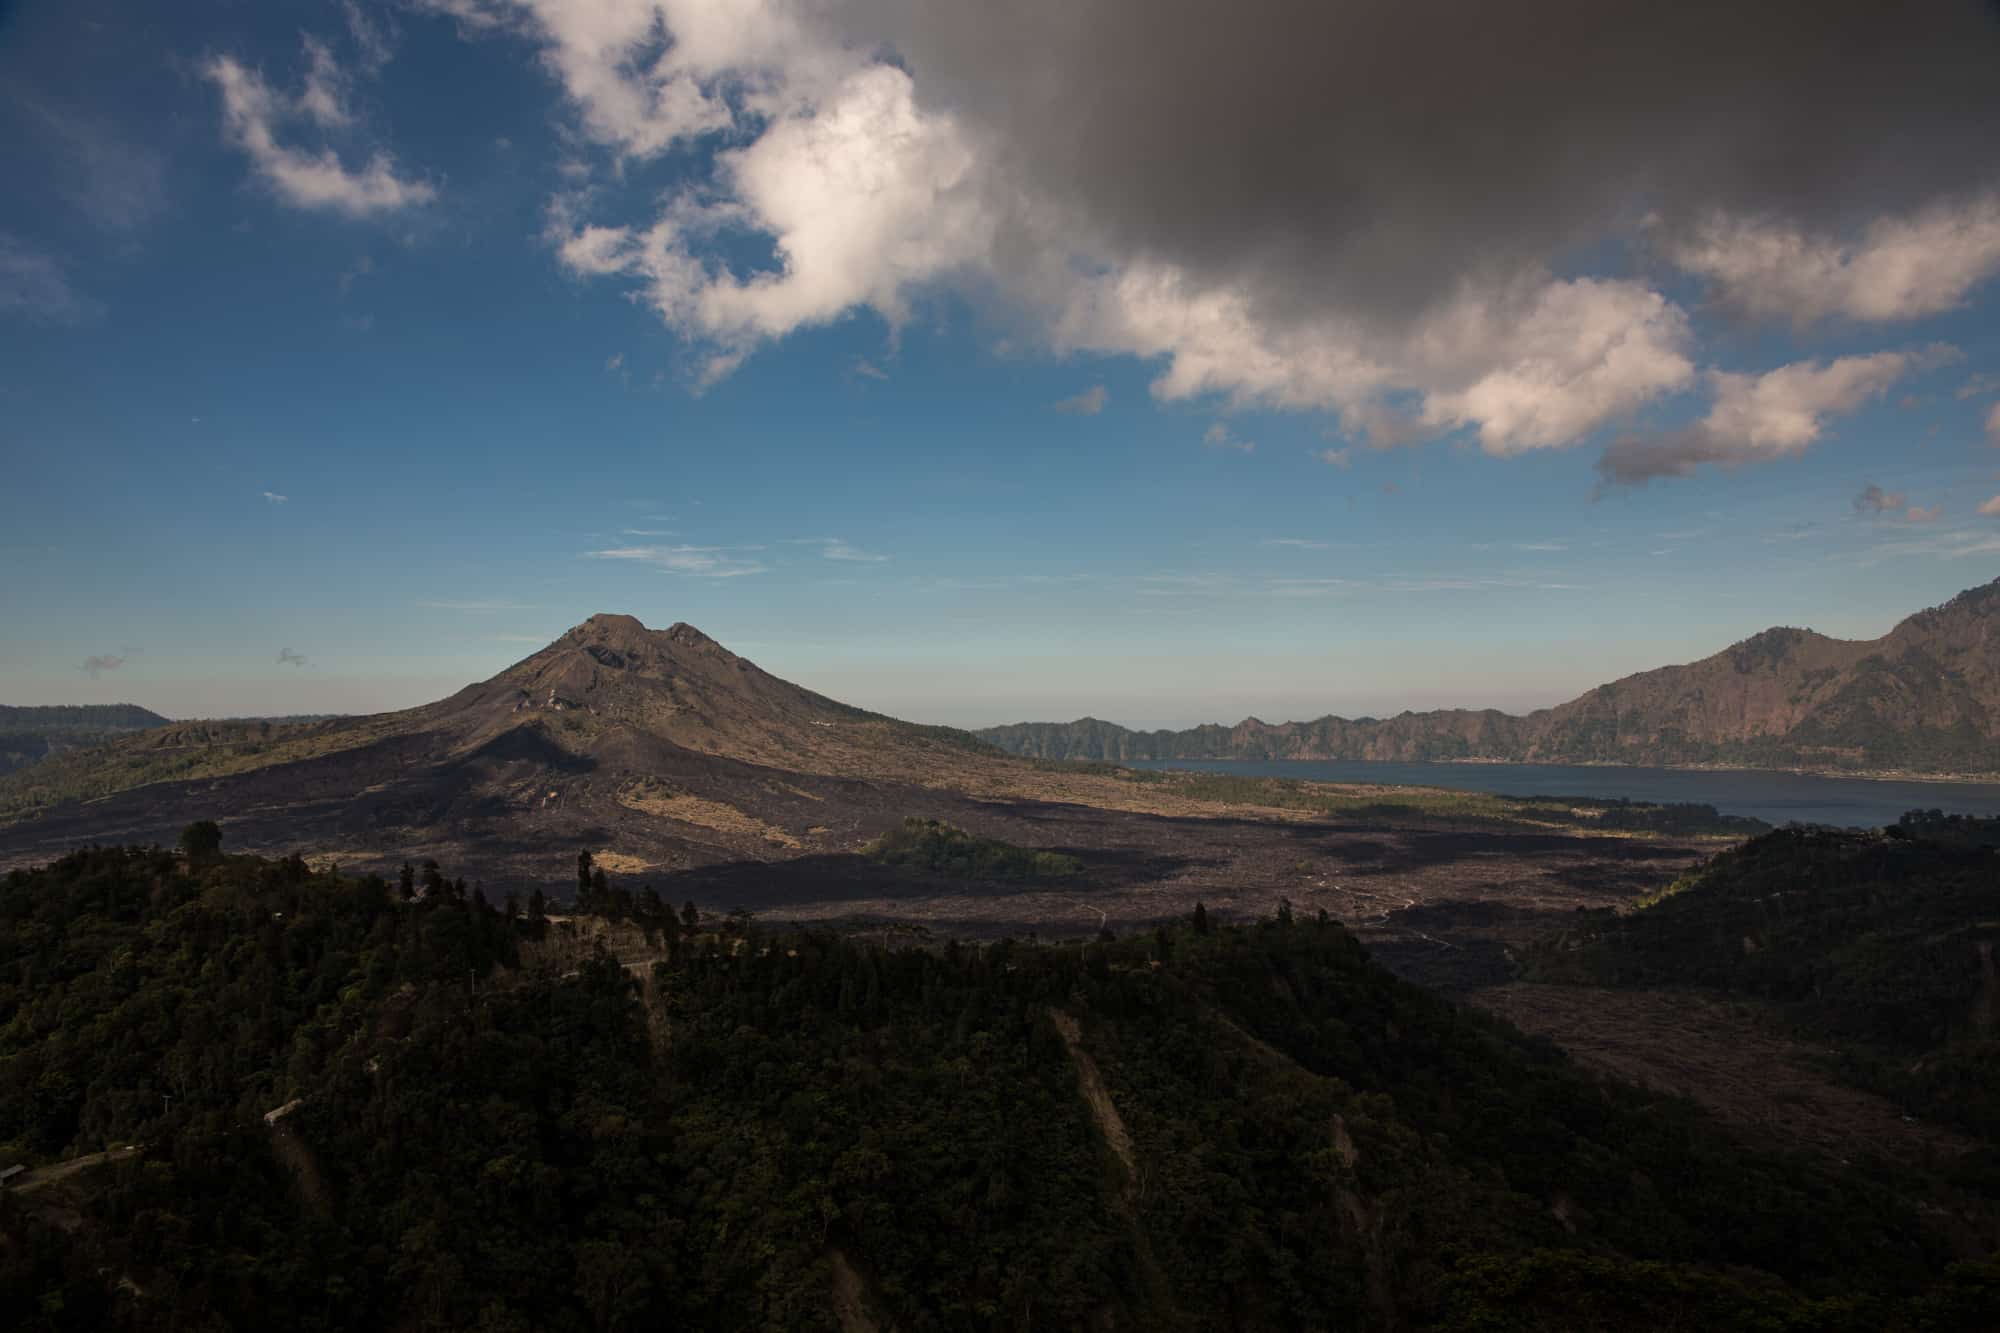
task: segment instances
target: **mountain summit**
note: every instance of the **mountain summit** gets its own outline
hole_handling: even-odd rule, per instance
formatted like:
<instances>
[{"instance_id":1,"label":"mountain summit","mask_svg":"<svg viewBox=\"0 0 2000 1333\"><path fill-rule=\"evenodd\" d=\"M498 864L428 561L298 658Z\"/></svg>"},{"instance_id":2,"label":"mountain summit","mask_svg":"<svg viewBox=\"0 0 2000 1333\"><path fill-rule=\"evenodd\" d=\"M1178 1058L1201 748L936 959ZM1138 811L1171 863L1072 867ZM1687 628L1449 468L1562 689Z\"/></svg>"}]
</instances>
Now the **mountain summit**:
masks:
<instances>
[{"instance_id":1,"label":"mountain summit","mask_svg":"<svg viewBox=\"0 0 2000 1333\"><path fill-rule=\"evenodd\" d=\"M589 749L615 731L626 730L702 753L762 762L793 761L827 746L830 730L841 724L889 721L774 677L689 624L678 622L664 630L652 630L630 615L598 614L575 626L539 652L423 711L474 745L525 725L541 727L566 748Z\"/></svg>"}]
</instances>

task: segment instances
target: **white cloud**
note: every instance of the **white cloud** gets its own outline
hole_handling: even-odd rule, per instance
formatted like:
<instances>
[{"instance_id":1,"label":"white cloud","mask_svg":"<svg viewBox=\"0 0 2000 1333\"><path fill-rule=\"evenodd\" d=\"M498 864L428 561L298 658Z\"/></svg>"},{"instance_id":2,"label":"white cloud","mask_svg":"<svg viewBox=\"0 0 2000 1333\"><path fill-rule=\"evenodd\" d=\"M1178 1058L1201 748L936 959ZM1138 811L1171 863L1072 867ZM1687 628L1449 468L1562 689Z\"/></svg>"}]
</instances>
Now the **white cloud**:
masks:
<instances>
[{"instance_id":1,"label":"white cloud","mask_svg":"<svg viewBox=\"0 0 2000 1333\"><path fill-rule=\"evenodd\" d=\"M1314 456L1321 462L1339 469L1345 470L1351 467L1351 450L1347 448L1327 448L1316 452Z\"/></svg>"},{"instance_id":2,"label":"white cloud","mask_svg":"<svg viewBox=\"0 0 2000 1333\"><path fill-rule=\"evenodd\" d=\"M1905 513L1905 520L1911 523L1926 524L1937 521L1942 515L1942 504L1924 508L1913 506L1909 507Z\"/></svg>"},{"instance_id":3,"label":"white cloud","mask_svg":"<svg viewBox=\"0 0 2000 1333\"><path fill-rule=\"evenodd\" d=\"M269 503L275 505L287 504L289 496L266 490L262 492L262 497Z\"/></svg>"},{"instance_id":4,"label":"white cloud","mask_svg":"<svg viewBox=\"0 0 2000 1333\"><path fill-rule=\"evenodd\" d=\"M314 152L279 142L279 129L288 122L306 120L328 129L346 126L352 118L345 105L345 85L328 49L308 39L308 52L314 66L299 97L288 97L272 89L259 74L227 56L214 57L202 72L222 93L224 136L250 158L254 170L282 201L297 208L327 210L358 218L431 202L437 191L428 182L399 176L392 156L376 151L360 169L349 168L331 146Z\"/></svg>"},{"instance_id":5,"label":"white cloud","mask_svg":"<svg viewBox=\"0 0 2000 1333\"><path fill-rule=\"evenodd\" d=\"M1976 286L2000 272L2000 193L1935 205L1909 216L1877 219L1852 241L1808 235L1796 227L1743 218L1713 218L1691 236L1667 245L1668 256L1681 268L1711 280L1721 301L1752 316L1807 322L1838 316L1865 321L1898 321L1936 314L1959 306Z\"/></svg>"},{"instance_id":6,"label":"white cloud","mask_svg":"<svg viewBox=\"0 0 2000 1333\"><path fill-rule=\"evenodd\" d=\"M1255 452L1256 442L1236 437L1226 423L1217 422L1210 425L1203 436L1203 443L1206 448L1217 450L1233 450L1245 453Z\"/></svg>"},{"instance_id":7,"label":"white cloud","mask_svg":"<svg viewBox=\"0 0 2000 1333\"><path fill-rule=\"evenodd\" d=\"M1319 550L1329 549L1330 544L1324 541L1298 538L1268 538L1259 544L1266 546L1287 547L1300 549Z\"/></svg>"},{"instance_id":8,"label":"white cloud","mask_svg":"<svg viewBox=\"0 0 2000 1333\"><path fill-rule=\"evenodd\" d=\"M665 546L650 545L597 550L586 553L592 558L646 564L674 574L697 577L726 578L765 573L766 566L754 559L744 559L734 553L738 551L756 551L759 547L708 547L687 545Z\"/></svg>"},{"instance_id":9,"label":"white cloud","mask_svg":"<svg viewBox=\"0 0 2000 1333\"><path fill-rule=\"evenodd\" d=\"M1868 399L1878 397L1910 368L1912 358L1902 353L1883 352L1865 356L1844 357L1829 363L1798 362L1758 376L1712 370L1709 375L1715 401L1704 422L1719 437L1739 444L1745 455L1798 453L1820 437L1827 416L1852 411Z\"/></svg>"},{"instance_id":10,"label":"white cloud","mask_svg":"<svg viewBox=\"0 0 2000 1333\"><path fill-rule=\"evenodd\" d=\"M1098 384L1074 396L1053 403L1053 409L1059 413L1094 416L1102 412L1108 400L1108 392L1104 385Z\"/></svg>"},{"instance_id":11,"label":"white cloud","mask_svg":"<svg viewBox=\"0 0 2000 1333\"><path fill-rule=\"evenodd\" d=\"M1634 282L1593 279L1550 282L1523 303L1461 302L1420 338L1419 349L1446 375L1468 366L1482 371L1461 389L1429 391L1420 418L1431 427L1475 426L1485 452L1502 455L1574 443L1600 426L1664 393L1684 387L1695 372L1684 350L1690 337L1685 314L1662 296Z\"/></svg>"},{"instance_id":12,"label":"white cloud","mask_svg":"<svg viewBox=\"0 0 2000 1333\"><path fill-rule=\"evenodd\" d=\"M1977 512L1980 516L1994 517L2000 517L2000 495L1996 495L1978 505Z\"/></svg>"},{"instance_id":13,"label":"white cloud","mask_svg":"<svg viewBox=\"0 0 2000 1333\"><path fill-rule=\"evenodd\" d=\"M622 352L612 354L605 362L605 371L610 372L617 372L623 368L625 358Z\"/></svg>"},{"instance_id":14,"label":"white cloud","mask_svg":"<svg viewBox=\"0 0 2000 1333\"><path fill-rule=\"evenodd\" d=\"M0 232L0 314L19 314L59 323L75 322L96 313L97 304L78 294L70 284L61 264L4 232Z\"/></svg>"},{"instance_id":15,"label":"white cloud","mask_svg":"<svg viewBox=\"0 0 2000 1333\"><path fill-rule=\"evenodd\" d=\"M1656 477L1690 476L1702 462L1731 466L1797 455L1822 436L1828 417L1848 412L1883 394L1901 375L1942 355L1937 349L1921 353L1886 352L1841 358L1831 362L1801 361L1759 375L1710 370L1705 377L1713 398L1709 410L1696 424L1677 430L1617 440L1598 465L1606 484L1642 484Z\"/></svg>"},{"instance_id":16,"label":"white cloud","mask_svg":"<svg viewBox=\"0 0 2000 1333\"><path fill-rule=\"evenodd\" d=\"M855 361L853 370L856 375L878 381L887 381L890 377L888 373L865 358L858 357Z\"/></svg>"},{"instance_id":17,"label":"white cloud","mask_svg":"<svg viewBox=\"0 0 2000 1333\"><path fill-rule=\"evenodd\" d=\"M2000 403L1996 403L1986 419L1985 430L1989 442L1996 447L2000 447Z\"/></svg>"},{"instance_id":18,"label":"white cloud","mask_svg":"<svg viewBox=\"0 0 2000 1333\"><path fill-rule=\"evenodd\" d=\"M1960 386L1955 395L1960 401L1996 393L2000 393L2000 374L1986 373L1979 373L1971 376Z\"/></svg>"}]
</instances>

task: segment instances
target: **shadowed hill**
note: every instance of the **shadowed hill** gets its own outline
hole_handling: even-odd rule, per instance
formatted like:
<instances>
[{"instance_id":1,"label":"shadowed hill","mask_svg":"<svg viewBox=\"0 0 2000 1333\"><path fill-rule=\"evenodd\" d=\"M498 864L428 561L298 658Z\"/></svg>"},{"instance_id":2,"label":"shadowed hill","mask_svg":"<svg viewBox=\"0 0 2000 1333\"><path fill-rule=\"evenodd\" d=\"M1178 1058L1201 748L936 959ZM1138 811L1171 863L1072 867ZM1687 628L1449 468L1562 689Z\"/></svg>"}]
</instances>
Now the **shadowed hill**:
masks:
<instances>
[{"instance_id":1,"label":"shadowed hill","mask_svg":"<svg viewBox=\"0 0 2000 1333\"><path fill-rule=\"evenodd\" d=\"M1023 723L982 730L979 736L1010 752L1039 758L1088 760L1231 759L1499 760L1520 762L1751 766L1922 773L2000 773L2000 579L1906 619L1879 640L1845 642L1794 627L1767 630L1700 661L1641 673L1596 688L1565 704L1519 717L1492 710L1450 710L1351 720L1334 717L1272 725L1256 719L1179 731L1136 732L1089 717L1072 723Z\"/></svg>"}]
</instances>

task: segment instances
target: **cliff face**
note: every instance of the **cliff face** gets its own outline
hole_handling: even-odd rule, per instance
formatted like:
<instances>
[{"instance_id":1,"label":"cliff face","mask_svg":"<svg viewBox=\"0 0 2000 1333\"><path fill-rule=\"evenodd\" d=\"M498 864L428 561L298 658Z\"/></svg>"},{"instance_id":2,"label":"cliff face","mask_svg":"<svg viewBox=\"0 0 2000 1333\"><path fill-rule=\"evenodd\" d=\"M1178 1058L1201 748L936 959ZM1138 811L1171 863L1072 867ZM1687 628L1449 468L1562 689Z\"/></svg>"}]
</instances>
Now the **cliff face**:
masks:
<instances>
[{"instance_id":1,"label":"cliff face","mask_svg":"<svg viewBox=\"0 0 2000 1333\"><path fill-rule=\"evenodd\" d=\"M1842 641L1794 627L1769 629L1698 662L1648 671L1594 689L1570 702L1522 717L1489 710L1453 710L1351 720L1334 717L1272 725L1255 719L1178 731L1135 732L1093 718L1067 724L1027 723L984 730L980 737L1014 753L1046 758L1124 760L1188 758L1429 760L1480 759L1551 763L1726 764L1947 773L2000 772L2000 580L1910 617L1877 641Z\"/></svg>"}]
</instances>

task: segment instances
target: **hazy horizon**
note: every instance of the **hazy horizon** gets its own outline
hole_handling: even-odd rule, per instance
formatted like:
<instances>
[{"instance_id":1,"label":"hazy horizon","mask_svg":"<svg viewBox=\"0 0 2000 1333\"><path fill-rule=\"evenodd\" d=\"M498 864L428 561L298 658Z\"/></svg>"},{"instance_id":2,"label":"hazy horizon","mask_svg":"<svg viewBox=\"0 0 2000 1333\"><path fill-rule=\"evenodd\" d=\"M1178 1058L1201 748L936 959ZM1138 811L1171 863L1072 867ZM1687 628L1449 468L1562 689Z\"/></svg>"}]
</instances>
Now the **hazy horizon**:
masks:
<instances>
[{"instance_id":1,"label":"hazy horizon","mask_svg":"<svg viewBox=\"0 0 2000 1333\"><path fill-rule=\"evenodd\" d=\"M774 671L871 709L964 725L1093 714L1145 726L1466 705L1523 710L1786 623L1862 638L2000 572L2000 162L1979 117L2000 112L1992 6L1903 15L1768 6L1731 27L1732 63L1695 11L1565 10L1562 24L1438 25L1362 8L1273 6L1222 25L1111 0L1052 8L551 0L361 0L265 7L207 1L167 8L23 3L1 10L0 407L6 595L0 694L56 702L131 699L170 714L375 712L448 694L602 608L696 623Z\"/></svg>"}]
</instances>

